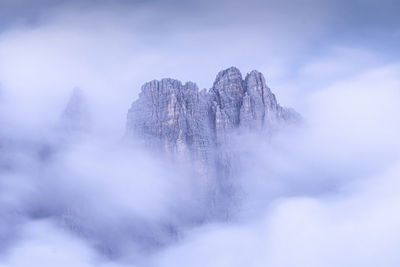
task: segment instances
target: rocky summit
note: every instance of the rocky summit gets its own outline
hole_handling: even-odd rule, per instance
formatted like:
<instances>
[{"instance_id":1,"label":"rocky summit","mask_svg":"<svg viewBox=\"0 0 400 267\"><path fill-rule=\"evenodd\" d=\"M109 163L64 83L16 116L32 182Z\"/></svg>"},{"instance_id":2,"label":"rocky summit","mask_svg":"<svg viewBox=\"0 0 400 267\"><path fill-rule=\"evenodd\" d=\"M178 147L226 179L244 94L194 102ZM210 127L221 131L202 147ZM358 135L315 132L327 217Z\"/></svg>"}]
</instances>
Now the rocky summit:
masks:
<instances>
[{"instance_id":1,"label":"rocky summit","mask_svg":"<svg viewBox=\"0 0 400 267\"><path fill-rule=\"evenodd\" d=\"M182 84L179 80L170 79L154 80L143 85L139 97L132 105L128 113L126 134L127 138L138 138L143 141L148 148L163 152L167 156L174 159L193 163L195 172L208 192L213 195L214 202L224 202L223 199L231 201L229 196L233 194L233 168L236 155L230 153L231 137L236 134L256 131L267 134L281 126L298 122L301 118L295 111L283 107L278 104L275 96L267 86L263 74L255 70L248 73L244 79L240 71L234 66L218 73L212 88L208 90L204 89L200 91L195 83L189 82ZM221 205L225 207L226 203Z\"/></svg>"},{"instance_id":2,"label":"rocky summit","mask_svg":"<svg viewBox=\"0 0 400 267\"><path fill-rule=\"evenodd\" d=\"M78 87L74 87L73 91L65 109L61 115L58 125L59 130L63 132L64 134L73 135L79 134L88 131L90 127L90 114L87 100L82 89Z\"/></svg>"}]
</instances>

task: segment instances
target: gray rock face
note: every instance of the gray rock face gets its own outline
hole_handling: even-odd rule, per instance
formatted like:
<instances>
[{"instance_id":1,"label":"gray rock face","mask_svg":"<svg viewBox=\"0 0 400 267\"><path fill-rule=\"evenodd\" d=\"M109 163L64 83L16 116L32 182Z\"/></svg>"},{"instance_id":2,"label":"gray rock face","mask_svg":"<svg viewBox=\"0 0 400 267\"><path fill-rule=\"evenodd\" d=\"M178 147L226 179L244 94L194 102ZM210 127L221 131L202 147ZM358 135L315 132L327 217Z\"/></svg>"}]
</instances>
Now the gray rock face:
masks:
<instances>
[{"instance_id":1,"label":"gray rock face","mask_svg":"<svg viewBox=\"0 0 400 267\"><path fill-rule=\"evenodd\" d=\"M143 138L148 145L155 149L158 149L169 155L182 158L200 158L207 159L207 153L212 145L212 135L208 110L208 96L205 92L199 93L197 86L193 83L189 82L183 85L179 81L171 79L163 79L160 81L152 81L144 85L138 99L132 106L128 113L127 132L128 135L136 134Z\"/></svg>"},{"instance_id":2,"label":"gray rock face","mask_svg":"<svg viewBox=\"0 0 400 267\"><path fill-rule=\"evenodd\" d=\"M268 87L262 74L257 71L252 71L243 79L239 69L232 67L218 73L215 81L211 89L199 91L198 87L193 82L182 83L176 80L170 79L154 80L143 85L139 98L132 105L128 113L126 133L127 137L136 137L144 141L146 146L163 152L169 157L179 160L185 160L194 165L196 174L212 196L213 202L222 203L224 199L230 201L230 196L234 194L232 186L233 172L232 168L235 157L230 150L231 138L235 132L262 131L271 132L280 125L299 122L300 118L296 112L282 107L278 104L274 95Z\"/></svg>"}]
</instances>

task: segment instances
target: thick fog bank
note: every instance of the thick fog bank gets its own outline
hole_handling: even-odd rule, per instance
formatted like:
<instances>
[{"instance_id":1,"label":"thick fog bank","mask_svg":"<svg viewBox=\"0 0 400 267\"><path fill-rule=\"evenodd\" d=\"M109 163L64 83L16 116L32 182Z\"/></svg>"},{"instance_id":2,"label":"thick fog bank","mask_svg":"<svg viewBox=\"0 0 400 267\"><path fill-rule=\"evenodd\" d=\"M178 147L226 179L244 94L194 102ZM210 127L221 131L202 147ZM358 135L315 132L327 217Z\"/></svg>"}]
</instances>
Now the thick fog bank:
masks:
<instances>
[{"instance_id":1,"label":"thick fog bank","mask_svg":"<svg viewBox=\"0 0 400 267\"><path fill-rule=\"evenodd\" d=\"M382 47L392 48L391 43L400 37L392 28L399 16L389 16L395 5L392 0L377 7L368 0L368 12L354 3L350 6L312 1L305 5L291 6L285 2L268 1L259 5L238 2L196 5L171 1L165 6L155 1L121 1L116 5L91 5L89 1L58 2L54 6L43 0L34 5L0 4L0 14L6 10L19 10L22 17L5 15L0 20L0 266L14 267L55 266L155 266L269 266L273 267L400 266L398 250L400 243L399 189L400 161L400 67L394 51L382 52ZM233 65L245 72L256 68L265 74L267 83L282 105L294 108L304 118L301 125L281 129L273 134L255 133L237 134L229 149L238 156L235 166L235 207L231 216L226 220L209 219L209 203L200 192L201 181L194 176L191 167L143 147L138 139L124 140L127 112L145 82L166 77L198 82L199 88L210 87L217 71ZM368 34L358 36L371 14L387 17L369 28ZM359 16L344 16L343 7L358 11ZM335 27L339 18L348 23ZM383 41L378 48L375 40Z\"/></svg>"},{"instance_id":2,"label":"thick fog bank","mask_svg":"<svg viewBox=\"0 0 400 267\"><path fill-rule=\"evenodd\" d=\"M214 266L270 265L275 266L352 266L356 265L373 266L381 262L386 266L395 266L400 262L395 249L400 241L396 208L400 201L398 195L399 118L392 114L398 114L399 84L397 65L374 69L335 83L306 97L308 108L303 111L304 123L300 126L282 130L271 137L260 134L239 135L232 150L240 155L236 184L240 189L240 203L232 220L224 222L205 222L201 220L202 201L195 197L198 186L190 171L183 166L178 166L135 145L127 144L120 139L111 142L90 131L70 140L56 128L49 128L48 134L40 137L31 137L10 126L2 137L1 222L1 263L6 266L39 266L43 261L60 265L91 266L134 263L138 265L165 266L175 265Z\"/></svg>"}]
</instances>

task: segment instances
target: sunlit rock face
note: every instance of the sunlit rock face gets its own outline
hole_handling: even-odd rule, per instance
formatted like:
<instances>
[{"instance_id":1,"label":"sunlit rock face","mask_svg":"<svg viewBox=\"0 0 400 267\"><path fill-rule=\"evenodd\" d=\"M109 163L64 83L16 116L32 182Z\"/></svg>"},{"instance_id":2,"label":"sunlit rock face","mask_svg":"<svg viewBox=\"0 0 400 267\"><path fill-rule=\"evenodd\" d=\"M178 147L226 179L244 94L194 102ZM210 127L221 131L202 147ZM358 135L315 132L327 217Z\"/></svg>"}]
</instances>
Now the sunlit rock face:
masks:
<instances>
[{"instance_id":1,"label":"sunlit rock face","mask_svg":"<svg viewBox=\"0 0 400 267\"><path fill-rule=\"evenodd\" d=\"M217 210L219 205L225 208L229 203L233 203L232 198L235 190L233 185L235 160L237 156L231 151L232 137L237 134L253 131L268 134L281 125L296 123L300 120L296 112L282 107L278 104L274 95L268 87L262 74L257 71L252 71L243 78L238 68L233 67L219 72L211 89L199 91L197 85L191 82L183 84L179 81L171 79L154 80L143 85L139 98L132 105L128 113L126 134L128 138L135 138L143 141L147 147L163 153L173 160L189 162L194 166L194 170L198 179L203 181L204 188L210 196Z\"/></svg>"}]
</instances>

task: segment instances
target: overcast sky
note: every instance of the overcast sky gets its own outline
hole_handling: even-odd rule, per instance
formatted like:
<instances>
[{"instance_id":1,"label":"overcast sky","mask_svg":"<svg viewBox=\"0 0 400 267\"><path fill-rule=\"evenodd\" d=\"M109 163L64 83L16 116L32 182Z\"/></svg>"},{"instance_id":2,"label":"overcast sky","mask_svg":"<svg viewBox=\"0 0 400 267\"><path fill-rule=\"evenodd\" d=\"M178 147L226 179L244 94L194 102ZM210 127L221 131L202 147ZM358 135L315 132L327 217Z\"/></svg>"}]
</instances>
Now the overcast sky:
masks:
<instances>
[{"instance_id":1,"label":"overcast sky","mask_svg":"<svg viewBox=\"0 0 400 267\"><path fill-rule=\"evenodd\" d=\"M321 52L325 46L334 43L343 43L347 45L360 45L388 52L395 56L399 55L395 48L400 39L399 26L400 19L397 13L400 7L400 2L393 0L385 0L381 1L365 0L336 1L328 0L297 0L293 1L259 0L242 1L234 0L209 1L153 0L116 0L112 1L102 0L35 0L31 1L21 0L5 0L1 1L0 20L1 29L4 31L17 25L36 27L45 22L45 18L69 9L73 12L90 12L99 9L127 17L138 15L138 11L145 11L147 15L140 23L135 20L136 27L132 28L131 34L136 34L141 31L151 34L166 34L170 31L187 31L199 29L219 27L226 28L237 27L246 32L245 27L254 28L261 34L270 34L271 28L280 28L283 24L287 26L285 33L275 32L269 36L271 40L279 39L280 35L295 34L298 29L307 30L301 33L308 38L307 47L313 51ZM312 33L311 37L307 31Z\"/></svg>"},{"instance_id":2,"label":"overcast sky","mask_svg":"<svg viewBox=\"0 0 400 267\"><path fill-rule=\"evenodd\" d=\"M282 1L270 0L264 1L258 0L242 1L232 0L213 1L151 0L68 0L2 0L1 5L1 25L4 30L18 23L34 26L36 23L40 23L42 18L49 15L57 10L69 8L88 11L101 8L115 11L115 8L122 8L128 11L143 9L150 10L153 18L159 17L147 25L146 30L154 31L158 27L166 28L171 27L181 29L190 26L200 26L204 27L221 26L247 25L258 27L269 27L268 22L271 16L280 18L287 23L304 24L308 21L319 20L323 25L321 33L327 38L332 38L336 41L360 42L375 39L375 45L394 47L394 42L399 40L398 26L400 20L397 15L400 5L399 1L391 0L376 1L368 0L334 1L330 0L308 0ZM184 24L175 24L176 21L185 22Z\"/></svg>"}]
</instances>

